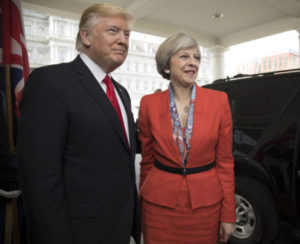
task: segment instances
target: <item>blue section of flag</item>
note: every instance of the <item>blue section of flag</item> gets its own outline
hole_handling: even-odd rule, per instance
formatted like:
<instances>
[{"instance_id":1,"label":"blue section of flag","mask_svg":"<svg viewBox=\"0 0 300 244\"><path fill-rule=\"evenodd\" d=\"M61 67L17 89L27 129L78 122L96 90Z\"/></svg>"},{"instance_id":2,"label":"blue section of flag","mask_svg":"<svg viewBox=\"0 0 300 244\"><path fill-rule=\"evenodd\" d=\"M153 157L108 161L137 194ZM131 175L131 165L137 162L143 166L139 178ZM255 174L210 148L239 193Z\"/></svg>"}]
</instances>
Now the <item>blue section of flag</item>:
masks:
<instances>
[{"instance_id":1,"label":"blue section of flag","mask_svg":"<svg viewBox=\"0 0 300 244\"><path fill-rule=\"evenodd\" d=\"M15 87L16 86L18 82L20 82L23 77L23 70L21 68L17 68L11 67L11 84L14 89Z\"/></svg>"},{"instance_id":2,"label":"blue section of flag","mask_svg":"<svg viewBox=\"0 0 300 244\"><path fill-rule=\"evenodd\" d=\"M22 69L18 68L12 68L11 66L10 70L11 80L11 88L12 104L15 104L16 100L15 94L14 91L15 87L20 79L22 79L23 73ZM0 91L3 92L4 96L6 94L5 89L5 66L0 66ZM16 142L17 128L17 122L18 120L16 115L16 111L14 108L12 112L13 120L13 128L14 142ZM1 244L1 239L0 242Z\"/></svg>"},{"instance_id":3,"label":"blue section of flag","mask_svg":"<svg viewBox=\"0 0 300 244\"><path fill-rule=\"evenodd\" d=\"M12 96L13 103L14 105L16 101L15 92L16 85L23 79L23 69L19 68L11 67L10 70L11 80Z\"/></svg>"},{"instance_id":4,"label":"blue section of flag","mask_svg":"<svg viewBox=\"0 0 300 244\"><path fill-rule=\"evenodd\" d=\"M10 68L11 84L11 89L12 101L14 105L16 99L15 96L14 90L19 81L23 78L23 70L20 68L16 68L12 67ZM0 66L0 90L4 92L5 92L5 68L4 66Z\"/></svg>"}]
</instances>

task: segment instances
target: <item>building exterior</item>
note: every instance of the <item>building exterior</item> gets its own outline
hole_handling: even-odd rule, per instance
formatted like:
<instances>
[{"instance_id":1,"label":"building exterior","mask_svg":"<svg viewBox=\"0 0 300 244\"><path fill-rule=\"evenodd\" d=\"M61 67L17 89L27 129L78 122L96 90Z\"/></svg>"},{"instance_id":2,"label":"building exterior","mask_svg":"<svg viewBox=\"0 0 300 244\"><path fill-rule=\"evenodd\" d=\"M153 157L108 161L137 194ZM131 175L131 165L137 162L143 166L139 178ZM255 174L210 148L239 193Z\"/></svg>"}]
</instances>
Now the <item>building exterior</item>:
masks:
<instances>
[{"instance_id":1,"label":"building exterior","mask_svg":"<svg viewBox=\"0 0 300 244\"><path fill-rule=\"evenodd\" d=\"M299 53L294 50L292 50L288 49L290 50L285 50L281 53L267 57L263 57L261 60L261 68L262 72L268 72L280 70L286 70L290 69L299 68Z\"/></svg>"},{"instance_id":2,"label":"building exterior","mask_svg":"<svg viewBox=\"0 0 300 244\"><path fill-rule=\"evenodd\" d=\"M288 49L284 50L281 50L274 54L260 58L256 58L250 61L243 63L240 64L237 68L237 73L248 74L253 74L265 72L272 72L276 71L293 69L298 68L300 67L300 60L298 52L294 50Z\"/></svg>"}]
</instances>

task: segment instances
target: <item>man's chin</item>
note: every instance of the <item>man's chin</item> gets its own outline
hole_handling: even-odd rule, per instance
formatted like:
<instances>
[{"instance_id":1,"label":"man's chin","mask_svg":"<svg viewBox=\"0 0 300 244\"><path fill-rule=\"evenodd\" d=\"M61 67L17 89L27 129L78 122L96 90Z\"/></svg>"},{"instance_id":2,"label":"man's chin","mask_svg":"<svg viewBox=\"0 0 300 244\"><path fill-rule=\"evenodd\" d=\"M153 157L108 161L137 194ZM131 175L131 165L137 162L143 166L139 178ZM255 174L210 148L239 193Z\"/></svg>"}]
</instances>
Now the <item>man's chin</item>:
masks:
<instances>
[{"instance_id":1,"label":"man's chin","mask_svg":"<svg viewBox=\"0 0 300 244\"><path fill-rule=\"evenodd\" d=\"M114 64L118 67L124 63L125 59L124 57L117 57L119 58L115 58L113 61Z\"/></svg>"},{"instance_id":2,"label":"man's chin","mask_svg":"<svg viewBox=\"0 0 300 244\"><path fill-rule=\"evenodd\" d=\"M109 72L111 72L118 68L120 66L124 63L125 59L119 59L117 60L112 60L109 66L108 65L109 69Z\"/></svg>"}]
</instances>

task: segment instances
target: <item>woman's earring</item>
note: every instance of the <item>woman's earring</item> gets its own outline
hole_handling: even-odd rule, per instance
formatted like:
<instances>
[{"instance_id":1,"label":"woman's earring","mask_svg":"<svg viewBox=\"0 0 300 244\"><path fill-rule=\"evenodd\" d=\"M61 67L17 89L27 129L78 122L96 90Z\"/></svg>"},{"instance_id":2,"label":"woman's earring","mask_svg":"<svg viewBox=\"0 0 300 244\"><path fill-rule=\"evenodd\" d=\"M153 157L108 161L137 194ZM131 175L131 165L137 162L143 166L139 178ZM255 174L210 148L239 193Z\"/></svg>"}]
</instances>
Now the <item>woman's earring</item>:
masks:
<instances>
[{"instance_id":1,"label":"woman's earring","mask_svg":"<svg viewBox=\"0 0 300 244\"><path fill-rule=\"evenodd\" d=\"M167 75L168 74L171 72L167 69L164 69L164 71Z\"/></svg>"}]
</instances>

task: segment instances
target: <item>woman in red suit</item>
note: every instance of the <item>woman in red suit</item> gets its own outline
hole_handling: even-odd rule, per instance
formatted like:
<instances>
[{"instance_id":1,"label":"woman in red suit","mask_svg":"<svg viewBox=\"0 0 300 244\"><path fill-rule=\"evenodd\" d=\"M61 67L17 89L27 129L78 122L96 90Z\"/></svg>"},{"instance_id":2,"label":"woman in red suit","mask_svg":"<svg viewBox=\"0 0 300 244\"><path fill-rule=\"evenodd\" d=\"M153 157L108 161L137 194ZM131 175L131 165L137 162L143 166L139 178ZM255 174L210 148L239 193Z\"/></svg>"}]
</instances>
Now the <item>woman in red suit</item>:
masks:
<instances>
[{"instance_id":1,"label":"woman in red suit","mask_svg":"<svg viewBox=\"0 0 300 244\"><path fill-rule=\"evenodd\" d=\"M169 90L145 96L141 100L138 124L140 131L139 137L142 144L142 153L140 187L140 194L142 206L143 235L145 244L215 244L219 241L226 242L235 229L234 170L234 164L232 154L232 122L230 109L227 97L225 93L199 87L196 82L200 61L200 53L197 42L191 37L183 33L179 33L170 37L162 43L157 52L156 57L157 69L162 76L170 81Z\"/></svg>"}]
</instances>

